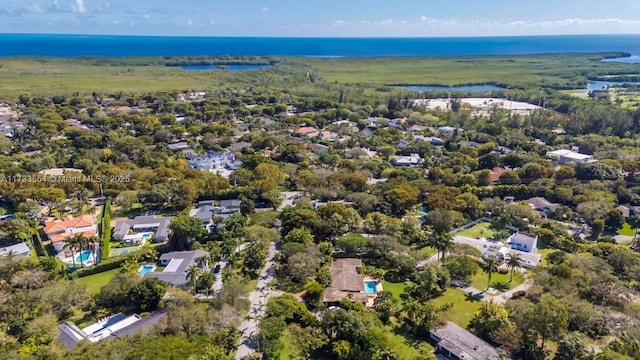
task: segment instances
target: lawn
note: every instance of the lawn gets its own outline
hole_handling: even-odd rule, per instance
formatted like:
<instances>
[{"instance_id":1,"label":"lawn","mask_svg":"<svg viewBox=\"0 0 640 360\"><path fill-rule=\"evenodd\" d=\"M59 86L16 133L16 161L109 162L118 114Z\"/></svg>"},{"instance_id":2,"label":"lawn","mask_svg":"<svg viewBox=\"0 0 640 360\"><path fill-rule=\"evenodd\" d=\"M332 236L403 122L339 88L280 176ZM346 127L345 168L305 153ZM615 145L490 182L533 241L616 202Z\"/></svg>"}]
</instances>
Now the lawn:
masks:
<instances>
[{"instance_id":1,"label":"lawn","mask_svg":"<svg viewBox=\"0 0 640 360\"><path fill-rule=\"evenodd\" d=\"M110 270L100 273L78 278L77 281L88 286L90 290L91 294L97 294L103 286L104 286L116 275L120 272L119 268Z\"/></svg>"},{"instance_id":2,"label":"lawn","mask_svg":"<svg viewBox=\"0 0 640 360\"><path fill-rule=\"evenodd\" d=\"M491 281L491 287L496 289L502 292L506 291L519 285L524 281L522 274L518 272L516 272L513 277L513 281L509 284L510 274L493 273ZM479 271L476 275L472 277L470 284L473 287L479 290L484 290L487 285L487 274L481 271Z\"/></svg>"},{"instance_id":3,"label":"lawn","mask_svg":"<svg viewBox=\"0 0 640 360\"><path fill-rule=\"evenodd\" d=\"M396 299L400 300L400 296L403 292L405 288L409 283L410 282L398 283L394 283L383 280L382 282L383 290L384 292L388 292L392 294Z\"/></svg>"},{"instance_id":4,"label":"lawn","mask_svg":"<svg viewBox=\"0 0 640 360\"><path fill-rule=\"evenodd\" d=\"M466 328L473 316L479 309L481 305L481 300L469 298L466 293L459 289L455 288L450 288L441 296L431 300L429 302L437 306L442 306L446 304L451 303L453 306L445 315L447 319L464 328Z\"/></svg>"},{"instance_id":5,"label":"lawn","mask_svg":"<svg viewBox=\"0 0 640 360\"><path fill-rule=\"evenodd\" d=\"M628 223L624 223L620 229L617 232L618 235L631 236L635 236L636 229L632 228L630 224Z\"/></svg>"},{"instance_id":6,"label":"lawn","mask_svg":"<svg viewBox=\"0 0 640 360\"><path fill-rule=\"evenodd\" d=\"M411 360L421 358L421 356L432 353L434 349L430 344L424 341L413 341L404 336L400 333L394 333L392 328L389 329L385 334L386 342L396 355L398 360Z\"/></svg>"},{"instance_id":7,"label":"lawn","mask_svg":"<svg viewBox=\"0 0 640 360\"><path fill-rule=\"evenodd\" d=\"M482 238L480 237L490 238L494 235L494 231L488 227L491 225L489 222L481 222L467 229L461 231L455 234L458 235L473 238Z\"/></svg>"},{"instance_id":8,"label":"lawn","mask_svg":"<svg viewBox=\"0 0 640 360\"><path fill-rule=\"evenodd\" d=\"M429 258L437 253L437 249L434 248L429 246L426 246L418 250L425 258Z\"/></svg>"}]
</instances>

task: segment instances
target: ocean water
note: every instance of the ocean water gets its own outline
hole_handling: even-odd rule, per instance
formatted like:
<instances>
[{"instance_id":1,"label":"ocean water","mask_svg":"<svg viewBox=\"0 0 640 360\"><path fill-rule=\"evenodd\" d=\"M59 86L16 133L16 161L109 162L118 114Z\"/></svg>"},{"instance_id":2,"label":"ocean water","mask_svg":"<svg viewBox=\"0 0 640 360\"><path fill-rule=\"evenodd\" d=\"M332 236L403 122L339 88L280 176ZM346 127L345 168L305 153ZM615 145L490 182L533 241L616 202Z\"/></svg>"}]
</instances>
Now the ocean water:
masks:
<instances>
[{"instance_id":1,"label":"ocean water","mask_svg":"<svg viewBox=\"0 0 640 360\"><path fill-rule=\"evenodd\" d=\"M599 52L618 51L640 56L640 35L543 36L515 37L468 37L446 38L294 38L240 37L169 37L145 36L54 35L5 34L0 36L0 56L17 56L21 55L66 57L75 56L158 56L185 55L255 55L331 57L342 56L372 57L379 56L444 56L532 54L538 53Z\"/></svg>"}]
</instances>

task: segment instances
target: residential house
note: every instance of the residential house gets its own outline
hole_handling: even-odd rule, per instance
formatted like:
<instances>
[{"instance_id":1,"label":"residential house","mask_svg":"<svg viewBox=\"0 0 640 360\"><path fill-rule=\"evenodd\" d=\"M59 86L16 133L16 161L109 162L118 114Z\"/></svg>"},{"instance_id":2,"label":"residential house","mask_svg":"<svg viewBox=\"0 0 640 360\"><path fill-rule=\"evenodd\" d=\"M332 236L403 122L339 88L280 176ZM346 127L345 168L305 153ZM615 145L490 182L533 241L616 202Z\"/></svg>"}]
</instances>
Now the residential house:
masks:
<instances>
[{"instance_id":1,"label":"residential house","mask_svg":"<svg viewBox=\"0 0 640 360\"><path fill-rule=\"evenodd\" d=\"M541 259L541 255L536 252L537 251L527 252L513 249L509 243L505 244L501 242L484 239L477 239L458 235L453 238L454 243L464 245L472 246L480 251L482 258L494 257L501 263L509 258L516 253L522 261L522 266L525 268L536 268Z\"/></svg>"},{"instance_id":2,"label":"residential house","mask_svg":"<svg viewBox=\"0 0 640 360\"><path fill-rule=\"evenodd\" d=\"M211 220L212 216L222 218L226 218L236 213L239 213L241 208L241 201L236 199L232 199L230 200L221 200L218 205L215 200L210 200L200 201L198 204L198 210L196 216L200 218L206 224L211 224ZM205 221L207 217L210 218L208 222Z\"/></svg>"},{"instance_id":3,"label":"residential house","mask_svg":"<svg viewBox=\"0 0 640 360\"><path fill-rule=\"evenodd\" d=\"M449 360L493 360L501 358L497 348L476 336L470 332L451 322L447 322L444 326L440 326L433 328L430 332L430 338L436 343L435 352L439 355L439 359L441 358Z\"/></svg>"},{"instance_id":4,"label":"residential house","mask_svg":"<svg viewBox=\"0 0 640 360\"><path fill-rule=\"evenodd\" d=\"M412 125L412 126L408 128L408 131L412 133L415 133L423 131L427 129L427 127L419 125Z\"/></svg>"},{"instance_id":5,"label":"residential house","mask_svg":"<svg viewBox=\"0 0 640 360\"><path fill-rule=\"evenodd\" d=\"M102 319L97 322L82 329L78 328L74 323L66 322L58 325L58 341L69 349L73 349L82 341L87 341L91 343L95 343L104 340L109 341L118 338L135 334L153 328L160 320L166 316L166 312L154 312L144 317L136 314L130 316L120 313Z\"/></svg>"},{"instance_id":6,"label":"residential house","mask_svg":"<svg viewBox=\"0 0 640 360\"><path fill-rule=\"evenodd\" d=\"M402 139L400 140L398 140L395 142L394 143L395 146L401 149L405 149L406 148L410 145L409 141Z\"/></svg>"},{"instance_id":7,"label":"residential house","mask_svg":"<svg viewBox=\"0 0 640 360\"><path fill-rule=\"evenodd\" d=\"M9 120L3 120L1 121L0 122L0 132L2 133L6 136L10 138L14 136L16 132L20 130L25 128L25 124L19 121Z\"/></svg>"},{"instance_id":8,"label":"residential house","mask_svg":"<svg viewBox=\"0 0 640 360\"><path fill-rule=\"evenodd\" d=\"M158 243L167 241L171 232L170 225L172 217L140 216L132 219L118 221L115 226L113 232L113 237L115 240L127 242L129 239L133 240L138 238L136 235L140 233L147 233L152 232L155 240Z\"/></svg>"},{"instance_id":9,"label":"residential house","mask_svg":"<svg viewBox=\"0 0 640 360\"><path fill-rule=\"evenodd\" d=\"M43 231L47 238L49 240L53 243L59 243L62 245L56 248L59 252L64 246L64 240L77 234L81 234L87 238L94 238L97 234L97 221L95 217L91 215L86 215L75 217L70 215L60 220L57 219L45 222Z\"/></svg>"},{"instance_id":10,"label":"residential house","mask_svg":"<svg viewBox=\"0 0 640 360\"><path fill-rule=\"evenodd\" d=\"M415 141L424 141L429 143L434 146L444 146L445 142L441 139L436 137L426 137L422 135L414 135L413 137Z\"/></svg>"},{"instance_id":11,"label":"residential house","mask_svg":"<svg viewBox=\"0 0 640 360\"><path fill-rule=\"evenodd\" d=\"M557 203L552 203L542 197L534 197L527 200L530 207L535 210L540 212L546 216L550 212L562 206Z\"/></svg>"},{"instance_id":12,"label":"residential house","mask_svg":"<svg viewBox=\"0 0 640 360\"><path fill-rule=\"evenodd\" d=\"M183 286L187 284L189 280L187 276L189 268L192 266L197 265L199 259L207 255L207 251L199 250L193 251L183 251L166 253L161 255L159 260L162 266L165 266L165 270L161 271L148 272L144 277L154 277L168 284L176 286Z\"/></svg>"},{"instance_id":13,"label":"residential house","mask_svg":"<svg viewBox=\"0 0 640 360\"><path fill-rule=\"evenodd\" d=\"M206 92L202 91L197 91L199 92L191 92L188 97L189 100L204 100L206 97Z\"/></svg>"},{"instance_id":14,"label":"residential house","mask_svg":"<svg viewBox=\"0 0 640 360\"><path fill-rule=\"evenodd\" d=\"M26 242L20 243L0 248L0 257L6 257L10 255L8 254L13 254L17 258L27 258L31 256L31 252L29 247Z\"/></svg>"},{"instance_id":15,"label":"residential house","mask_svg":"<svg viewBox=\"0 0 640 360\"><path fill-rule=\"evenodd\" d=\"M533 253L537 251L537 245L538 237L539 236L522 232L517 232L508 237L507 244L511 246L512 249L529 253Z\"/></svg>"},{"instance_id":16,"label":"residential house","mask_svg":"<svg viewBox=\"0 0 640 360\"><path fill-rule=\"evenodd\" d=\"M82 174L84 170L72 168L50 168L52 169L47 169L39 171L38 174L46 176L55 177L59 177L65 175L69 175L76 173Z\"/></svg>"},{"instance_id":17,"label":"residential house","mask_svg":"<svg viewBox=\"0 0 640 360\"><path fill-rule=\"evenodd\" d=\"M362 265L361 259L345 258L343 259L337 259L333 261L330 268L332 275L332 284L324 291L323 300L324 304L333 305L339 304L342 299L347 298L355 302L367 303L370 295L365 292L364 279L360 272Z\"/></svg>"},{"instance_id":18,"label":"residential house","mask_svg":"<svg viewBox=\"0 0 640 360\"><path fill-rule=\"evenodd\" d=\"M313 144L308 144L307 147L309 150L315 153L323 153L327 151L328 150L328 146L324 146L326 145L311 143Z\"/></svg>"},{"instance_id":19,"label":"residential house","mask_svg":"<svg viewBox=\"0 0 640 360\"><path fill-rule=\"evenodd\" d=\"M547 152L547 157L555 158L558 164L567 164L588 163L597 161L592 155L588 155L577 152L577 148L575 146L573 150L568 150L564 149Z\"/></svg>"},{"instance_id":20,"label":"residential house","mask_svg":"<svg viewBox=\"0 0 640 360\"><path fill-rule=\"evenodd\" d=\"M631 210L630 208L626 206L621 205L617 207L616 206L615 210L619 211L625 219L629 219L629 218L631 214Z\"/></svg>"},{"instance_id":21,"label":"residential house","mask_svg":"<svg viewBox=\"0 0 640 360\"><path fill-rule=\"evenodd\" d=\"M444 135L452 135L457 132L462 132L465 130L463 129L457 128L449 126L442 126L444 127L439 127L437 130L438 133Z\"/></svg>"},{"instance_id":22,"label":"residential house","mask_svg":"<svg viewBox=\"0 0 640 360\"><path fill-rule=\"evenodd\" d=\"M309 138L317 137L320 135L320 131L317 129L313 127L302 127L293 132L297 135L300 136L311 137Z\"/></svg>"},{"instance_id":23,"label":"residential house","mask_svg":"<svg viewBox=\"0 0 640 360\"><path fill-rule=\"evenodd\" d=\"M230 172L239 168L242 164L242 162L236 159L235 155L229 151L208 151L203 155L193 155L187 157L187 162L191 168L213 172L216 172L224 176L228 176Z\"/></svg>"},{"instance_id":24,"label":"residential house","mask_svg":"<svg viewBox=\"0 0 640 360\"><path fill-rule=\"evenodd\" d=\"M168 149L176 151L178 150L191 149L191 146L185 141L180 141L182 142L177 142L168 144L167 147Z\"/></svg>"},{"instance_id":25,"label":"residential house","mask_svg":"<svg viewBox=\"0 0 640 360\"><path fill-rule=\"evenodd\" d=\"M468 147L477 147L481 144L479 143L474 141L462 140L457 143L459 148Z\"/></svg>"},{"instance_id":26,"label":"residential house","mask_svg":"<svg viewBox=\"0 0 640 360\"><path fill-rule=\"evenodd\" d=\"M402 126L402 125L406 123L407 119L405 118L396 118L389 121L389 126L393 128L397 128Z\"/></svg>"},{"instance_id":27,"label":"residential house","mask_svg":"<svg viewBox=\"0 0 640 360\"><path fill-rule=\"evenodd\" d=\"M507 169L500 167L496 167L491 170L491 182L498 182L500 178L502 175L503 174L508 171Z\"/></svg>"},{"instance_id":28,"label":"residential house","mask_svg":"<svg viewBox=\"0 0 640 360\"><path fill-rule=\"evenodd\" d=\"M231 150L234 151L240 151L243 149L252 147L252 144L248 142L238 142L231 145Z\"/></svg>"},{"instance_id":29,"label":"residential house","mask_svg":"<svg viewBox=\"0 0 640 360\"><path fill-rule=\"evenodd\" d=\"M411 154L408 156L394 156L391 161L394 165L399 166L411 166L413 167L421 165L424 161L420 156L419 154Z\"/></svg>"},{"instance_id":30,"label":"residential house","mask_svg":"<svg viewBox=\"0 0 640 360\"><path fill-rule=\"evenodd\" d=\"M320 139L324 141L328 141L332 142L337 140L339 136L337 133L328 131L322 131L319 136Z\"/></svg>"}]
</instances>

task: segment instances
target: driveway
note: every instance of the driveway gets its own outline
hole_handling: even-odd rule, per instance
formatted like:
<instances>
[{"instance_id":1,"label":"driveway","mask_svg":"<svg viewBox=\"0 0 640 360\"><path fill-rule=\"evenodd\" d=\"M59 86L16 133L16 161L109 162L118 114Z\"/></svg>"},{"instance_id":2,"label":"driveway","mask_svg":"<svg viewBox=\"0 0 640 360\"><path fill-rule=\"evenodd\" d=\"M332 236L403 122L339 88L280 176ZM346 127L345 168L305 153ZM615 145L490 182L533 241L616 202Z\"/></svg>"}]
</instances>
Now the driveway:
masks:
<instances>
[{"instance_id":1,"label":"driveway","mask_svg":"<svg viewBox=\"0 0 640 360\"><path fill-rule=\"evenodd\" d=\"M250 309L248 314L244 321L238 326L241 333L241 337L235 358L237 360L242 360L247 356L256 352L258 345L256 341L250 338L258 333L258 324L261 318L265 315L266 305L269 298L273 296L278 296L282 292L274 292L269 288L269 284L273 279L275 275L275 263L276 251L275 244L272 243L269 248L266 263L260 274L256 288L247 296L251 303Z\"/></svg>"},{"instance_id":2,"label":"driveway","mask_svg":"<svg viewBox=\"0 0 640 360\"><path fill-rule=\"evenodd\" d=\"M281 204L278 208L277 211L282 211L285 207L289 206L293 206L293 205L296 199L303 195L301 191L284 191L286 192L281 192L280 195L283 200Z\"/></svg>"},{"instance_id":3,"label":"driveway","mask_svg":"<svg viewBox=\"0 0 640 360\"><path fill-rule=\"evenodd\" d=\"M217 292L221 290L223 286L222 272L225 267L227 263L227 259L222 258L219 262L215 264L212 270L217 266L221 266L219 270L215 275L215 281L213 287L213 293ZM240 253L249 247L250 243L243 243L234 249L234 254Z\"/></svg>"}]
</instances>

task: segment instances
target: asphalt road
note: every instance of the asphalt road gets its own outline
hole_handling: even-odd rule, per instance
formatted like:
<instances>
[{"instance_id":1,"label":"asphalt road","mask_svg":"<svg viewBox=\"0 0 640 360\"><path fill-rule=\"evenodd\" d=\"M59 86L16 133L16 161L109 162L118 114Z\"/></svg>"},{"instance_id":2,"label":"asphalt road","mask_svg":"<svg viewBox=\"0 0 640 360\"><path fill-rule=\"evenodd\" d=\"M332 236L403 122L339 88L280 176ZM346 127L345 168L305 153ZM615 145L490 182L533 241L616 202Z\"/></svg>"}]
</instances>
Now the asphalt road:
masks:
<instances>
[{"instance_id":1,"label":"asphalt road","mask_svg":"<svg viewBox=\"0 0 640 360\"><path fill-rule=\"evenodd\" d=\"M272 296L277 295L270 289L268 285L273 279L275 275L275 261L276 251L275 244L272 243L268 249L267 260L265 265L260 274L256 288L247 296L251 303L249 313L239 327L241 334L241 338L235 358L237 360L242 360L247 356L254 353L258 346L257 342L251 339L252 335L257 335L258 331L258 324L260 319L264 316L268 299Z\"/></svg>"}]
</instances>

